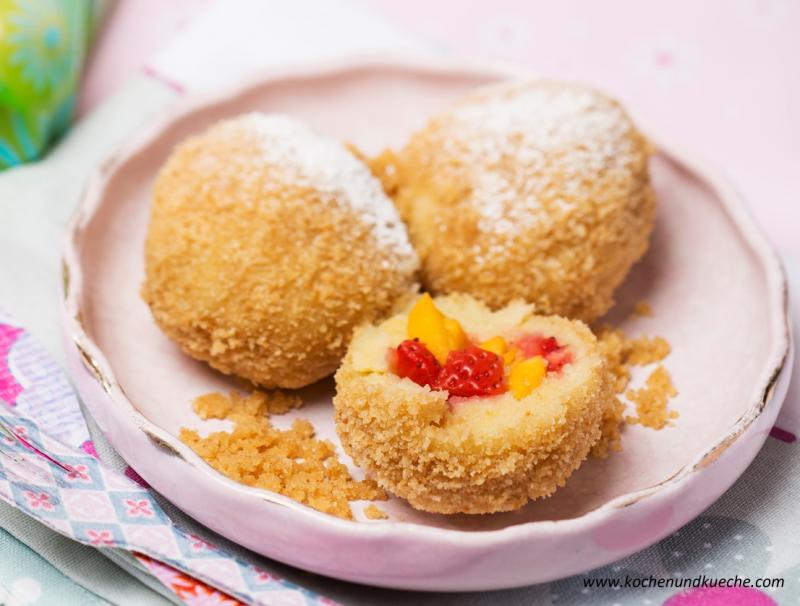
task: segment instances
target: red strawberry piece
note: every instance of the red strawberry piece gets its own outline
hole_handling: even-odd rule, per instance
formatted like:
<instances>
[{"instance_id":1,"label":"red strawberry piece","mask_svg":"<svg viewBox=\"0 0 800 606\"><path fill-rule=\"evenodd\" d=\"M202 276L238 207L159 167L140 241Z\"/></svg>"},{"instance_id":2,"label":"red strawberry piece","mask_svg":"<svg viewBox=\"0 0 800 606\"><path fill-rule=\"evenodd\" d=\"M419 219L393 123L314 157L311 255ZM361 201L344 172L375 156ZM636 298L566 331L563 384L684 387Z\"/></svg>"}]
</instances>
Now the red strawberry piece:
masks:
<instances>
[{"instance_id":1,"label":"red strawberry piece","mask_svg":"<svg viewBox=\"0 0 800 606\"><path fill-rule=\"evenodd\" d=\"M540 335L525 335L518 340L516 344L525 358L540 356L545 357L551 352L559 348L557 340L553 337L544 337Z\"/></svg>"},{"instance_id":2,"label":"red strawberry piece","mask_svg":"<svg viewBox=\"0 0 800 606\"><path fill-rule=\"evenodd\" d=\"M562 346L546 355L546 359L548 364L547 370L550 372L559 373L564 366L572 361L572 354L567 348Z\"/></svg>"},{"instance_id":3,"label":"red strawberry piece","mask_svg":"<svg viewBox=\"0 0 800 606\"><path fill-rule=\"evenodd\" d=\"M403 341L396 349L390 350L390 363L395 373L401 377L406 377L421 386L434 386L441 369L441 366L434 356L424 344L415 339Z\"/></svg>"},{"instance_id":4,"label":"red strawberry piece","mask_svg":"<svg viewBox=\"0 0 800 606\"><path fill-rule=\"evenodd\" d=\"M572 361L572 356L570 351L565 346L561 346L554 337L544 337L540 335L523 335L516 343L517 348L520 350L525 358L540 356L544 357L548 363L548 372L559 372L564 366Z\"/></svg>"},{"instance_id":5,"label":"red strawberry piece","mask_svg":"<svg viewBox=\"0 0 800 606\"><path fill-rule=\"evenodd\" d=\"M504 377L503 359L495 353L473 346L464 349L452 351L448 354L447 360L440 373L436 384L437 388L447 390L451 396L468 397L497 395L503 393L507 390Z\"/></svg>"}]
</instances>

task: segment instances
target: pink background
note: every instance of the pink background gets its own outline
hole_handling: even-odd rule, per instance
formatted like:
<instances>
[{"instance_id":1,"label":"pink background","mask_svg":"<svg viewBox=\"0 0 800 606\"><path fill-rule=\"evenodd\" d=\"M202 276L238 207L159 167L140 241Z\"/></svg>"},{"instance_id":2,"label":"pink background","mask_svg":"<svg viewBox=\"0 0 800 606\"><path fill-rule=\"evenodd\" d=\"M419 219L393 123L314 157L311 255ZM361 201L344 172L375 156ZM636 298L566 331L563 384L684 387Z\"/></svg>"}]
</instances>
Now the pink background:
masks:
<instances>
[{"instance_id":1,"label":"pink background","mask_svg":"<svg viewBox=\"0 0 800 606\"><path fill-rule=\"evenodd\" d=\"M365 3L395 24L443 48L471 57L508 61L528 66L546 75L592 82L621 98L637 117L678 141L686 143L721 167L743 191L755 214L780 249L800 255L800 206L795 199L800 186L800 27L800 2L789 0L680 0L649 2L618 0L599 2L591 0L498 0L465 4L458 0L373 0ZM84 113L138 69L203 7L217 0L120 0L102 32L87 72L80 107Z\"/></svg>"}]
</instances>

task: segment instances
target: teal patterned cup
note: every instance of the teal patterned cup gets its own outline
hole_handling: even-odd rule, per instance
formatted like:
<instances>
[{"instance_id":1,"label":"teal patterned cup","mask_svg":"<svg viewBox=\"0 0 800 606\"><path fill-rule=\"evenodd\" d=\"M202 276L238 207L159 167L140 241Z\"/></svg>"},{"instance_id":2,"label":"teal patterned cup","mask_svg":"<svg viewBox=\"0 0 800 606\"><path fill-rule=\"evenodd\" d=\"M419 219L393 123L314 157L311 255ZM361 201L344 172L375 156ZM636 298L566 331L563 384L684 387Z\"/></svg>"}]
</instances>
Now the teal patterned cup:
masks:
<instances>
[{"instance_id":1,"label":"teal patterned cup","mask_svg":"<svg viewBox=\"0 0 800 606\"><path fill-rule=\"evenodd\" d=\"M0 170L41 157L47 149L68 127L73 113L81 70L95 25L99 17L100 2L96 0L0 0Z\"/></svg>"}]
</instances>

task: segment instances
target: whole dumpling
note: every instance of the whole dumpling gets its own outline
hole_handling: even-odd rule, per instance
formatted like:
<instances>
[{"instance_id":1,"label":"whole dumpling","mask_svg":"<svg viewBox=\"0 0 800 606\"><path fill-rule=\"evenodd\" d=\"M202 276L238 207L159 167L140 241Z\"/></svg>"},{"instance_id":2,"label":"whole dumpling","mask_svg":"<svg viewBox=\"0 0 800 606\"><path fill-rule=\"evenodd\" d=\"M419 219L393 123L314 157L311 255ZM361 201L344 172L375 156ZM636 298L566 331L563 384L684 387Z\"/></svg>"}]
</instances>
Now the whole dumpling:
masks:
<instances>
[{"instance_id":1,"label":"whole dumpling","mask_svg":"<svg viewBox=\"0 0 800 606\"><path fill-rule=\"evenodd\" d=\"M340 143L317 135L304 125L286 116L253 113L219 123L178 145L157 177L145 250L146 274L141 293L159 327L190 356L204 361L221 372L236 375L264 387L300 388L334 372L345 352L355 326L378 320L390 311L397 300L416 290L417 257L397 212L367 167Z\"/></svg>"},{"instance_id":2,"label":"whole dumpling","mask_svg":"<svg viewBox=\"0 0 800 606\"><path fill-rule=\"evenodd\" d=\"M543 80L505 82L479 89L435 116L396 153L389 151L370 162L399 208L421 260L423 285L436 294L469 293L495 309L521 298L535 304L537 311L592 321L612 306L614 291L647 248L654 218L655 200L648 173L649 146L618 102L586 86Z\"/></svg>"}]
</instances>

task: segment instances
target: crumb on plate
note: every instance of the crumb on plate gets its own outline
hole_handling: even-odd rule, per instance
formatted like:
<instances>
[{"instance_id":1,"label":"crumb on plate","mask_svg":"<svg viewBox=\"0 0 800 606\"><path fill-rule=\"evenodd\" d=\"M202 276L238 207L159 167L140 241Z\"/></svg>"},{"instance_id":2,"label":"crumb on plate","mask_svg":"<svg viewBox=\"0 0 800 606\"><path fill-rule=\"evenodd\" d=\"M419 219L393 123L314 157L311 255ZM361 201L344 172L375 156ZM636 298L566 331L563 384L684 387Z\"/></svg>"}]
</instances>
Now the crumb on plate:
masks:
<instances>
[{"instance_id":1,"label":"crumb on plate","mask_svg":"<svg viewBox=\"0 0 800 606\"><path fill-rule=\"evenodd\" d=\"M194 411L203 419L226 419L234 423L232 432L218 431L202 437L194 430L182 428L179 437L213 467L233 480L282 494L320 511L348 519L353 518L349 501L360 500L384 500L387 495L370 480L359 481L354 479L347 468L337 457L334 445L329 441L315 438L315 429L308 420L297 419L288 430L277 429L270 423L269 415L282 413L298 407L302 401L298 396L279 391L264 392L255 391L247 395L215 393L200 396L194 402Z\"/></svg>"},{"instance_id":2,"label":"crumb on plate","mask_svg":"<svg viewBox=\"0 0 800 606\"><path fill-rule=\"evenodd\" d=\"M625 354L625 360L627 364L640 366L649 364L663 360L670 353L671 349L669 343L661 337L645 337L629 340L628 339Z\"/></svg>"},{"instance_id":3,"label":"crumb on plate","mask_svg":"<svg viewBox=\"0 0 800 606\"><path fill-rule=\"evenodd\" d=\"M363 509L364 514L368 519L373 520L379 520L388 519L389 516L381 509L373 504L371 504Z\"/></svg>"},{"instance_id":4,"label":"crumb on plate","mask_svg":"<svg viewBox=\"0 0 800 606\"><path fill-rule=\"evenodd\" d=\"M671 421L679 416L675 410L668 410L667 404L669 399L678 394L672 382L669 374L663 366L659 365L650 375L646 382L646 386L639 389L631 389L626 392L626 397L636 405L637 417L628 416L625 420L629 423L640 424L655 429L661 429L666 426L672 425Z\"/></svg>"},{"instance_id":5,"label":"crumb on plate","mask_svg":"<svg viewBox=\"0 0 800 606\"><path fill-rule=\"evenodd\" d=\"M616 404L608 408L603 418L601 428L602 432L600 440L592 447L592 456L596 458L605 458L611 452L621 451L621 423L638 424L655 429L661 429L670 424L669 420L677 418L677 412L667 410L667 401L677 393L671 383L668 372L660 364L648 380L647 387L637 390L627 390L631 379L630 366L642 366L663 360L671 351L669 343L661 337L651 337L627 338L622 330L608 326L601 326L596 332L601 353L605 357L610 379L614 392L619 395L623 394L637 406L637 416L624 416L625 404L618 397Z\"/></svg>"},{"instance_id":6,"label":"crumb on plate","mask_svg":"<svg viewBox=\"0 0 800 606\"><path fill-rule=\"evenodd\" d=\"M651 305L645 300L641 300L636 303L634 307L634 314L638 316L649 317L653 314Z\"/></svg>"}]
</instances>

